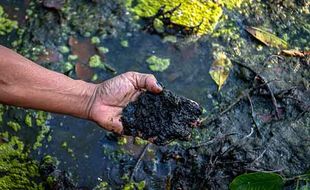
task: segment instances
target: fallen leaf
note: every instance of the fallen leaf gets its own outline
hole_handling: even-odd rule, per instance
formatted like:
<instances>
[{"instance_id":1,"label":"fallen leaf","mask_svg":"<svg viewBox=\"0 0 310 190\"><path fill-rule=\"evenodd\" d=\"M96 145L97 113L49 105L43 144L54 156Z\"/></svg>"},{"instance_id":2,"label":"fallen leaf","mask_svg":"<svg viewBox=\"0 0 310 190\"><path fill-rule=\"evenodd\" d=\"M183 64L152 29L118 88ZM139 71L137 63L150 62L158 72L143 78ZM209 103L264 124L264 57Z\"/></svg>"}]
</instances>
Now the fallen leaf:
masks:
<instances>
[{"instance_id":1,"label":"fallen leaf","mask_svg":"<svg viewBox=\"0 0 310 190\"><path fill-rule=\"evenodd\" d=\"M220 91L220 90L227 79L229 75L230 69L232 68L232 64L229 58L223 53L218 53L220 54L216 55L216 59L211 66L209 73L218 86L218 90Z\"/></svg>"},{"instance_id":2,"label":"fallen leaf","mask_svg":"<svg viewBox=\"0 0 310 190\"><path fill-rule=\"evenodd\" d=\"M310 55L310 51L303 51L297 50L291 49L293 50L283 50L279 53L286 56L300 57L304 57L308 55Z\"/></svg>"},{"instance_id":3,"label":"fallen leaf","mask_svg":"<svg viewBox=\"0 0 310 190\"><path fill-rule=\"evenodd\" d=\"M257 39L263 43L268 46L279 48L283 48L284 49L288 47L288 46L287 42L271 33L266 31L259 28L253 27L247 27L246 30L248 32Z\"/></svg>"}]
</instances>

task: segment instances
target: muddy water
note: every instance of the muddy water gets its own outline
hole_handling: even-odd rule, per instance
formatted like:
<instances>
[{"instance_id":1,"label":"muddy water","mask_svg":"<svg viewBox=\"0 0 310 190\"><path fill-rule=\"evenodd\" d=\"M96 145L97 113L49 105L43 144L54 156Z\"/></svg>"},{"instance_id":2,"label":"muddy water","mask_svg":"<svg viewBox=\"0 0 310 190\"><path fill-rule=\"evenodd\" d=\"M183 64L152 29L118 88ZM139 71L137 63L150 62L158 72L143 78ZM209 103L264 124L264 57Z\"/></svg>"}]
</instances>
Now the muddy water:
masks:
<instances>
[{"instance_id":1,"label":"muddy water","mask_svg":"<svg viewBox=\"0 0 310 190\"><path fill-rule=\"evenodd\" d=\"M196 101L206 109L208 114L218 111L219 106L228 104L235 99L242 90L250 86L251 82L241 79L239 69L234 70L221 92L217 92L217 87L208 73L212 60L212 52L218 49L216 44L220 44L229 49L235 48L235 44L227 42L223 39L213 38L209 36L202 38L196 42L185 45L181 42L175 44L164 42L161 37L144 32L140 30L136 31L120 29L117 35L108 35L101 43L110 50L104 56L105 61L114 68L118 74L128 71L135 71L154 74L158 80L171 90ZM50 154L58 158L61 169L70 172L78 185L92 188L101 181L107 181L114 188L122 185L125 174L130 175L137 158L145 145L135 145L129 137L127 145L119 145L119 138L103 130L94 123L87 121L63 115L51 114L53 116L48 121L51 131L52 140L48 143L45 139L43 146L32 153L33 157L39 160L46 154ZM167 176L172 174L175 165L169 162L161 162L161 153L166 149L152 145L134 178L138 181L146 180L149 188L158 189L163 187ZM239 132L240 138L250 132L251 119L247 110L251 108L247 104L241 106L230 115L222 119L219 125L210 127L213 131L205 131L207 127L196 137L197 141L210 140L208 135L223 132ZM242 56L256 63L260 63L271 53L265 49L261 51L251 47L259 43L242 30L245 26L254 21L243 17L238 13L232 15L240 31L240 37L248 43L249 48L240 49ZM23 15L27 6L27 1L12 1L0 0L0 4L4 6L9 15L16 15L22 26L25 21ZM170 59L171 64L165 72L153 72L149 70L145 60L152 55ZM271 118L272 106L268 100L254 99L258 110L258 115L267 120ZM302 163L292 170L295 175L297 170L304 172L309 163L305 160L310 155L301 153ZM100 70L91 71L98 74L99 78L96 83L114 76L112 73ZM1 37L0 43L9 46L16 36L12 33L9 38ZM279 149L273 147L268 150L272 152L267 158L276 159ZM305 43L291 38L294 46L306 47ZM50 69L57 70L58 64L43 65ZM129 47L122 47L120 42L127 39ZM6 116L8 120L17 116L13 113ZM23 136L26 140L35 138L28 134ZM279 127L275 127L275 136L279 136ZM279 139L274 139L267 137L280 146ZM307 146L301 146L301 152L308 151ZM304 31L300 32L307 38L310 34ZM298 146L300 142L287 138ZM270 165L264 163L264 169L269 169ZM180 145L169 145L170 150ZM292 154L292 149L288 148L284 150ZM79 40L84 41L85 37L79 36ZM291 146L291 143L284 143L284 146ZM306 126L310 121L302 121ZM298 128L298 136L303 130ZM19 7L19 11L15 11L14 7ZM243 152L252 149L247 147ZM254 155L241 155L252 157ZM267 134L268 130L262 129ZM258 24L261 18L257 18ZM90 48L89 44L84 48ZM87 52L85 56L90 56ZM64 143L68 146L63 147ZM306 135L308 131L304 131Z\"/></svg>"}]
</instances>

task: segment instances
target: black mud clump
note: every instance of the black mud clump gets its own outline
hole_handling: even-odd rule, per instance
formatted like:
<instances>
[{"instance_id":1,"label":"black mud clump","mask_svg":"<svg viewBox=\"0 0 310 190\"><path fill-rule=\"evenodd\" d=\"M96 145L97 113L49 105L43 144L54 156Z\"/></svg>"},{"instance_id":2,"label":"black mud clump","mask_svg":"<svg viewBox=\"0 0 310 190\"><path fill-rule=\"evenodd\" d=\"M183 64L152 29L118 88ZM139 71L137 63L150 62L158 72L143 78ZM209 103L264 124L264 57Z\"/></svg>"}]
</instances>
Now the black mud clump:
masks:
<instances>
[{"instance_id":1,"label":"black mud clump","mask_svg":"<svg viewBox=\"0 0 310 190\"><path fill-rule=\"evenodd\" d=\"M124 134L126 135L137 136L147 140L152 140L153 143L157 145L164 145L176 139L183 140L189 140L190 138L193 127L193 122L194 124L202 113L201 107L195 102L184 97L179 96L168 90L164 90L158 94L154 94L150 92L143 92L136 101L129 103L123 110L123 115L121 119L124 127Z\"/></svg>"}]
</instances>

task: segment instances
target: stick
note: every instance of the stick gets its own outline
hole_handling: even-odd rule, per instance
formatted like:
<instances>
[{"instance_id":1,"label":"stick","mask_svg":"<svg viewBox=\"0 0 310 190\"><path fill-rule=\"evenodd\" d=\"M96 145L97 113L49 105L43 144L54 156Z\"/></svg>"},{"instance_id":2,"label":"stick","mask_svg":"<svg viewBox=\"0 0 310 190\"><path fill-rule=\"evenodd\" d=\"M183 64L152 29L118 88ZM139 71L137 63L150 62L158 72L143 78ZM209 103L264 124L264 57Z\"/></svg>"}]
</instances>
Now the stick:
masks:
<instances>
[{"instance_id":1,"label":"stick","mask_svg":"<svg viewBox=\"0 0 310 190\"><path fill-rule=\"evenodd\" d=\"M133 178L135 174L139 168L141 162L145 154L147 149L148 149L151 144L149 143L147 144L146 144L141 152L137 161L132 172L130 176L130 181L133 181Z\"/></svg>"},{"instance_id":2,"label":"stick","mask_svg":"<svg viewBox=\"0 0 310 190\"><path fill-rule=\"evenodd\" d=\"M247 97L249 101L251 109L251 115L254 125L254 127L258 135L258 137L262 138L261 137L261 136L258 126L256 122L254 108L253 103L249 94L247 94Z\"/></svg>"}]
</instances>

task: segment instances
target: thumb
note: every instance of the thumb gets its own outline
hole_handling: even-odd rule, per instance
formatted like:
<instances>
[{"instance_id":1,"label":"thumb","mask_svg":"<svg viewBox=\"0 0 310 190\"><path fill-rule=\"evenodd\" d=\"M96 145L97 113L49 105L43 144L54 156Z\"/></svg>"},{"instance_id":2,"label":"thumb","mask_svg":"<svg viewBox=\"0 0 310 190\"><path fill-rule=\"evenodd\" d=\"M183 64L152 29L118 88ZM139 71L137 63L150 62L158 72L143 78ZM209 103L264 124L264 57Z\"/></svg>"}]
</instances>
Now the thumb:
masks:
<instances>
[{"instance_id":1,"label":"thumb","mask_svg":"<svg viewBox=\"0 0 310 190\"><path fill-rule=\"evenodd\" d=\"M163 89L163 88L157 81L154 75L150 74L145 74L134 72L130 72L132 78L135 84L133 85L139 89L145 89L151 92L156 93L160 93Z\"/></svg>"}]
</instances>

